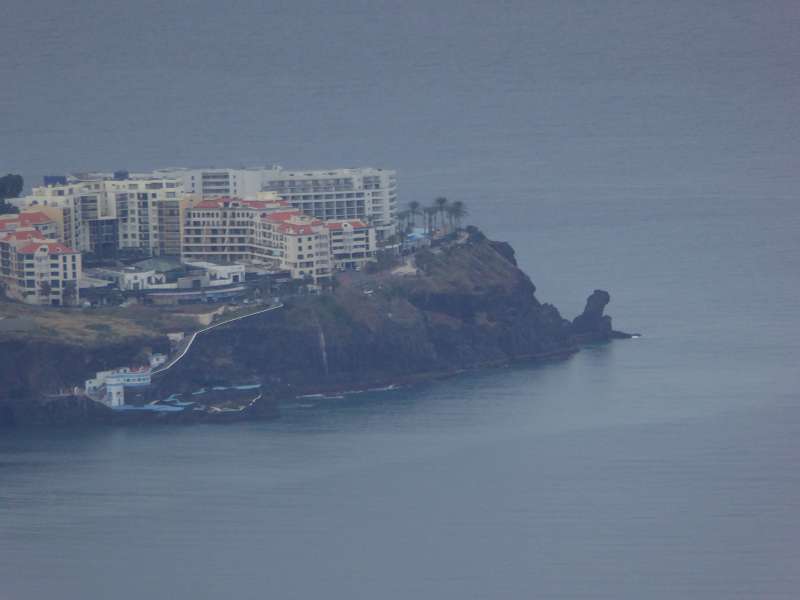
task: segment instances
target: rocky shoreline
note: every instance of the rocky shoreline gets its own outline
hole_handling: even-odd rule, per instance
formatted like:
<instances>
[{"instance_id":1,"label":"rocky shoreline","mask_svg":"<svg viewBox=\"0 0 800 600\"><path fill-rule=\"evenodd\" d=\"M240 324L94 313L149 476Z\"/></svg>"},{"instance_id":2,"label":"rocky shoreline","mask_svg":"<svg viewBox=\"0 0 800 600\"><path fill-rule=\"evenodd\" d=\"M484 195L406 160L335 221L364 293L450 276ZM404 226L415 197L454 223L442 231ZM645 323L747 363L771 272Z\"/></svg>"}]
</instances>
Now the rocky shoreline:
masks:
<instances>
[{"instance_id":1,"label":"rocky shoreline","mask_svg":"<svg viewBox=\"0 0 800 600\"><path fill-rule=\"evenodd\" d=\"M438 248L418 252L397 269L342 277L332 294L287 300L283 308L222 326L201 335L180 363L156 379L138 405L173 397L195 400L191 394L202 387L209 390L247 384L260 386L261 397L252 409L240 410L225 400L203 404L204 409L151 411L143 410L113 411L86 398L68 394L54 399L45 384L58 389L79 385L95 365L136 355L140 348L110 338L104 346L66 348L58 339L20 340L12 348L28 362L19 369L3 372L5 394L0 395L0 426L143 423L228 422L236 420L277 417L280 400L314 394L332 395L449 377L463 372L529 361L568 358L584 344L633 337L615 330L605 309L611 299L607 291L597 289L588 297L584 311L572 321L564 319L554 306L536 300L534 284L517 266L513 249L507 243L489 241L479 230L470 227L465 235ZM54 356L68 350L70 370L59 368L59 363L38 364L36 357ZM102 353L113 346L115 357Z\"/></svg>"}]
</instances>

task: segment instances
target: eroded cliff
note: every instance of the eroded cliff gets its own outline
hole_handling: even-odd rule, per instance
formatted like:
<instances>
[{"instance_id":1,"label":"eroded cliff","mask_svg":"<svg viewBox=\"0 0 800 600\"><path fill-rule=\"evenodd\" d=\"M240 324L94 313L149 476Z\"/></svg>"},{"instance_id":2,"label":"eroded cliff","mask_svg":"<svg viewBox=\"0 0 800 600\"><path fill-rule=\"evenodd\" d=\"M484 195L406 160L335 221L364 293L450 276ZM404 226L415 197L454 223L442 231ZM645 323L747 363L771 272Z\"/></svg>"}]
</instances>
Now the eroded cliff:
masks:
<instances>
[{"instance_id":1,"label":"eroded cliff","mask_svg":"<svg viewBox=\"0 0 800 600\"><path fill-rule=\"evenodd\" d=\"M292 394L383 385L530 358L565 355L575 351L580 341L611 338L610 317L585 321L578 336L574 324L562 317L554 306L537 301L534 284L516 265L513 249L507 244L490 241L474 229L456 241L431 250L420 250L403 265L377 273L344 275L333 294L287 301L285 308L234 323L203 335L184 359L158 382L166 390L257 381Z\"/></svg>"},{"instance_id":2,"label":"eroded cliff","mask_svg":"<svg viewBox=\"0 0 800 600\"><path fill-rule=\"evenodd\" d=\"M258 383L273 396L369 387L409 381L530 358L565 356L577 350L579 343L625 336L614 332L604 310L610 296L598 289L589 298L584 313L571 322L563 318L554 306L537 301L534 284L517 266L513 249L505 243L491 241L472 227L455 239L432 249L421 250L397 264L372 273L342 273L332 293L286 299L283 308L230 323L199 335L186 356L167 372L154 377L153 396L187 392L204 387ZM127 321L118 315L111 319L96 313L74 313L56 327L46 319L67 313L48 312L32 331L0 335L0 412L12 410L32 422L81 420L106 422L108 415L74 400L61 411L47 396L82 384L97 371L143 362L148 351L164 351L169 348L162 322L141 311ZM19 403L30 402L45 408L35 410ZM78 335L78 330L92 332L92 336ZM141 324L151 318L150 327Z\"/></svg>"}]
</instances>

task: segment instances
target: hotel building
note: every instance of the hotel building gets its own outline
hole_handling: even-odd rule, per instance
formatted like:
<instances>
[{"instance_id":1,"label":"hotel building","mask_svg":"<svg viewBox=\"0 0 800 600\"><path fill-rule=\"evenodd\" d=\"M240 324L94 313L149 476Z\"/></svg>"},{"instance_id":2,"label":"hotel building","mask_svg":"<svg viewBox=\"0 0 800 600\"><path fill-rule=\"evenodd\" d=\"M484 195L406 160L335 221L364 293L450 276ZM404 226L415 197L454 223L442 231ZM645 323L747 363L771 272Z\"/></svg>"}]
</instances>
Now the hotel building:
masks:
<instances>
[{"instance_id":1,"label":"hotel building","mask_svg":"<svg viewBox=\"0 0 800 600\"><path fill-rule=\"evenodd\" d=\"M316 281L330 277L333 268L344 269L359 268L374 257L377 248L375 228L357 219L324 221L303 213L272 193L262 192L257 195L257 199L221 198L187 198L183 211L183 233L182 260L247 261L271 264L280 269L289 271L294 278L311 278Z\"/></svg>"},{"instance_id":2,"label":"hotel building","mask_svg":"<svg viewBox=\"0 0 800 600\"><path fill-rule=\"evenodd\" d=\"M139 249L153 255L180 255L180 201L182 190L180 180L165 178L132 178L118 174L119 179L99 179L85 180L61 178L49 185L34 187L31 195L17 200L16 204L24 209L34 208L46 213L57 222L59 240L84 252L106 253L116 244L117 249Z\"/></svg>"},{"instance_id":3,"label":"hotel building","mask_svg":"<svg viewBox=\"0 0 800 600\"><path fill-rule=\"evenodd\" d=\"M326 221L335 220L357 219L375 228L377 242L384 242L396 232L397 194L396 172L392 170L366 168L302 171L290 171L276 168L262 171L262 189L275 192L294 207L307 214Z\"/></svg>"},{"instance_id":4,"label":"hotel building","mask_svg":"<svg viewBox=\"0 0 800 600\"><path fill-rule=\"evenodd\" d=\"M78 303L78 284L81 273L81 256L79 252L47 237L35 228L20 228L0 233L0 279L6 295L11 298L32 304L61 306Z\"/></svg>"},{"instance_id":5,"label":"hotel building","mask_svg":"<svg viewBox=\"0 0 800 600\"><path fill-rule=\"evenodd\" d=\"M150 177L162 177L180 180L185 193L207 197L251 197L262 191L272 191L306 214L322 220L356 219L375 227L377 241L383 242L396 232L397 194L396 171L370 167L321 170L285 170L279 167L267 168L225 169L189 169L159 170L146 175Z\"/></svg>"},{"instance_id":6,"label":"hotel building","mask_svg":"<svg viewBox=\"0 0 800 600\"><path fill-rule=\"evenodd\" d=\"M251 200L230 197L189 199L184 209L182 259L186 261L205 260L226 262L245 261L267 264L290 272L293 278L310 278L317 282L331 276L330 244L328 230L322 222L293 209L272 193L259 193L257 199Z\"/></svg>"}]
</instances>

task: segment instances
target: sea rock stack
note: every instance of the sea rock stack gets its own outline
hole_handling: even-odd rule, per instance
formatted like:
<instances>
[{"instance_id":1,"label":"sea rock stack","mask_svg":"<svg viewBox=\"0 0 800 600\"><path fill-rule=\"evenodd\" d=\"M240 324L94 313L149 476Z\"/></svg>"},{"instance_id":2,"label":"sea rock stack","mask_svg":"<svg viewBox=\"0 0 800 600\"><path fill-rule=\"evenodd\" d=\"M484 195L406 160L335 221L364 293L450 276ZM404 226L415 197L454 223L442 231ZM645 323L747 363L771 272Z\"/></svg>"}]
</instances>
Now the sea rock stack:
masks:
<instances>
[{"instance_id":1,"label":"sea rock stack","mask_svg":"<svg viewBox=\"0 0 800 600\"><path fill-rule=\"evenodd\" d=\"M607 340L613 338L629 338L633 335L613 330L611 317L603 313L610 300L610 295L607 291L596 289L587 299L583 313L575 318L572 323L573 335L582 340Z\"/></svg>"}]
</instances>

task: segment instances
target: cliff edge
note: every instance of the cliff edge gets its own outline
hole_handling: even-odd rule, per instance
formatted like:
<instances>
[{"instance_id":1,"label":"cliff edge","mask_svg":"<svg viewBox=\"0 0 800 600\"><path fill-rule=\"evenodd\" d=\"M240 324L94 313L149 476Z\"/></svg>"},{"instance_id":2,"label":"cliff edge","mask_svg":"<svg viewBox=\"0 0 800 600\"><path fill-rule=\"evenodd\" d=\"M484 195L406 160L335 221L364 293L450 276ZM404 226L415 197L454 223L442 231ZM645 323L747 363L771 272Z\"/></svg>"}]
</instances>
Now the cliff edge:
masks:
<instances>
[{"instance_id":1,"label":"cliff edge","mask_svg":"<svg viewBox=\"0 0 800 600\"><path fill-rule=\"evenodd\" d=\"M526 359L565 356L576 351L581 342L605 340L617 336L603 310L610 297L606 294L587 303L587 310L573 322L563 318L553 305L537 301L535 284L518 268L511 245L488 240L479 230L471 228L456 238L433 249L424 249L377 273L342 273L332 294L287 300L283 309L234 323L203 335L183 360L157 383L165 389L187 391L189 387L223 385L227 383L257 381L290 394L309 393L381 386Z\"/></svg>"},{"instance_id":2,"label":"cliff edge","mask_svg":"<svg viewBox=\"0 0 800 600\"><path fill-rule=\"evenodd\" d=\"M423 249L371 272L348 272L338 275L332 292L321 295L286 298L282 308L226 324L199 335L190 350L175 366L153 378L153 396L166 395L225 385L261 384L268 393L278 396L373 387L406 382L527 359L566 356L576 351L581 343L627 336L613 330L610 317L603 314L611 296L598 289L588 299L584 312L572 321L563 318L553 305L537 301L535 284L518 267L511 245L490 240L473 227L436 246ZM27 331L0 330L0 348L5 359L0 366L0 412L32 410L25 421L69 421L73 415L90 415L92 421L106 421L106 414L74 401L65 411L54 409L52 395L79 387L98 370L131 365L150 350L165 351L170 346L164 332L180 327L188 332L187 323L168 319L162 309L140 307L108 315L96 311L75 309L70 313L43 309L5 322L30 321ZM29 401L52 412L47 419L24 403Z\"/></svg>"}]
</instances>

